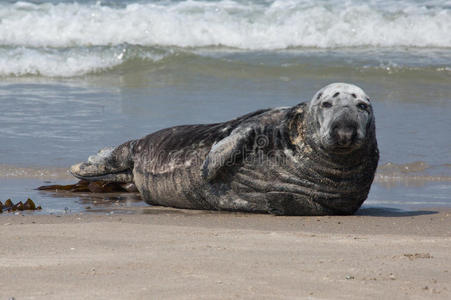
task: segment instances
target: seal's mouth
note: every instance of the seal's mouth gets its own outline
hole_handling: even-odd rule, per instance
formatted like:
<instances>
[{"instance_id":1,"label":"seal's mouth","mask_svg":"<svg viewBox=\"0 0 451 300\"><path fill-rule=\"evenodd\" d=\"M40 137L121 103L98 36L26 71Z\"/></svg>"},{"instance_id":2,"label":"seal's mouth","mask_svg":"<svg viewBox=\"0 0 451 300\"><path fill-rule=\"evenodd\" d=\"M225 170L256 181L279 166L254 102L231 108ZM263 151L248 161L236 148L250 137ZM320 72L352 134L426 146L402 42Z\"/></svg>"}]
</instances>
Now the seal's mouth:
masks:
<instances>
[{"instance_id":1,"label":"seal's mouth","mask_svg":"<svg viewBox=\"0 0 451 300\"><path fill-rule=\"evenodd\" d=\"M350 153L359 148L356 144L352 144L354 145L347 146L333 145L328 147L327 149L331 152L333 152L339 154L346 154Z\"/></svg>"},{"instance_id":2,"label":"seal's mouth","mask_svg":"<svg viewBox=\"0 0 451 300\"><path fill-rule=\"evenodd\" d=\"M353 137L345 138L339 138L332 136L328 136L322 143L322 148L329 152L340 154L347 154L352 152L358 149L362 146L363 142L363 140L356 136L352 135L351 136Z\"/></svg>"}]
</instances>

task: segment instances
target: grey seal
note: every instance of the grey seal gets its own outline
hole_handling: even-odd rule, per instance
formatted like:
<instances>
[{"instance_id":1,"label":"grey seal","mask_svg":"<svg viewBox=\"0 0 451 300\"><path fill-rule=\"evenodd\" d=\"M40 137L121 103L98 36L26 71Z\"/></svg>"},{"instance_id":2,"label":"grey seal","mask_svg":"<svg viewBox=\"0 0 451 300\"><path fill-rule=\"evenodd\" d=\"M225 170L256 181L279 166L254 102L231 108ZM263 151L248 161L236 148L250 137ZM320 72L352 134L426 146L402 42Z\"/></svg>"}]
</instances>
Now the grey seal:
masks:
<instances>
[{"instance_id":1,"label":"grey seal","mask_svg":"<svg viewBox=\"0 0 451 300\"><path fill-rule=\"evenodd\" d=\"M75 177L86 180L99 180L135 184L145 202L149 204L192 209L222 210L268 213L279 215L307 215L352 214L358 209L367 197L372 183L379 158L375 129L375 121L370 100L363 90L355 85L343 83L333 83L319 90L309 102L289 107L259 110L226 122L211 124L177 126L158 131L136 140L129 141L115 148L105 148L85 162L72 166L70 171Z\"/></svg>"}]
</instances>

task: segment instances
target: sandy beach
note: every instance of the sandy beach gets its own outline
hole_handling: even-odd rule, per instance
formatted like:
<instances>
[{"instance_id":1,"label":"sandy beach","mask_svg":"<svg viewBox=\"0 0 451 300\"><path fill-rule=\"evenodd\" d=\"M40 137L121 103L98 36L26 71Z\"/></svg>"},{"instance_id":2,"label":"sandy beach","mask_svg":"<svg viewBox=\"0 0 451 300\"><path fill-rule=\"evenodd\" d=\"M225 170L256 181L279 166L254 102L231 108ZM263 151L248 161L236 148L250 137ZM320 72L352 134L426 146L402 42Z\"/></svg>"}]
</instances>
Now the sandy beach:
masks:
<instances>
[{"instance_id":1,"label":"sandy beach","mask_svg":"<svg viewBox=\"0 0 451 300\"><path fill-rule=\"evenodd\" d=\"M339 299L451 299L451 86L451 6L449 0L324 1L298 0L69 0L0 0L0 202L33 200L43 210L20 213L0 212L0 299ZM40 185L70 185L77 181L67 170L107 147L113 147L172 126L224 122L261 109L294 106L311 100L319 89L335 81L356 84L366 92L374 109L380 159L376 177L364 206L353 216L295 217L182 210L147 206L137 194L101 194L56 192L37 190Z\"/></svg>"},{"instance_id":2,"label":"sandy beach","mask_svg":"<svg viewBox=\"0 0 451 300\"><path fill-rule=\"evenodd\" d=\"M407 212L375 208L361 209L358 215L341 217L279 217L275 216L181 210L159 207L139 208L136 214L19 215L5 214L0 216L0 235L2 239L0 250L0 277L3 283L0 292L0 299L138 299L382 299L450 299L451 289L451 210L427 210Z\"/></svg>"}]
</instances>

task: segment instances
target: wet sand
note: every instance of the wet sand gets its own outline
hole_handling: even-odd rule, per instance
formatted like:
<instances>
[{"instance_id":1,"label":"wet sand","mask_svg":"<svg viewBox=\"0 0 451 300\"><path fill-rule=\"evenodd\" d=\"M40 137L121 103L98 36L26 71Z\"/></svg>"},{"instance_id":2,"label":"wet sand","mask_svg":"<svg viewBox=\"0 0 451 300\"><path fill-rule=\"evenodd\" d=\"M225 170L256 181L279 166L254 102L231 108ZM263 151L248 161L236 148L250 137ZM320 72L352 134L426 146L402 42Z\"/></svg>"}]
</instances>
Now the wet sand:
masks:
<instances>
[{"instance_id":1,"label":"wet sand","mask_svg":"<svg viewBox=\"0 0 451 300\"><path fill-rule=\"evenodd\" d=\"M340 217L287 217L180 210L157 207L137 208L139 214L123 214L101 215L97 214L47 215L0 215L0 277L2 281L0 299L112 299L359 299L365 298L410 299L450 299L451 290L451 210L400 211L381 208L367 208L359 211L359 215Z\"/></svg>"}]
</instances>

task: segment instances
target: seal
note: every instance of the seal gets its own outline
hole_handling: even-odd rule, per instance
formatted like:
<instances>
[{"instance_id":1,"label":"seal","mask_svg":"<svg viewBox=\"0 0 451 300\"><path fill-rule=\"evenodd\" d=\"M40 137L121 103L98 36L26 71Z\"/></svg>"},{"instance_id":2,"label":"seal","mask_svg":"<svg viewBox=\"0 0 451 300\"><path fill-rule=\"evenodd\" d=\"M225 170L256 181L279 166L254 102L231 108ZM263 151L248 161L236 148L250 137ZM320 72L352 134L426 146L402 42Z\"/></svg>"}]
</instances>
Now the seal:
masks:
<instances>
[{"instance_id":1,"label":"seal","mask_svg":"<svg viewBox=\"0 0 451 300\"><path fill-rule=\"evenodd\" d=\"M83 180L134 183L147 204L193 209L222 210L268 213L279 215L307 215L352 214L358 209L367 197L374 177L379 157L375 131L375 121L370 100L363 90L354 85L343 83L333 83L319 90L309 102L289 107L259 110L223 123L178 126L157 131L140 139L129 141L115 148L105 148L85 162L72 166L70 171L74 176Z\"/></svg>"}]
</instances>

